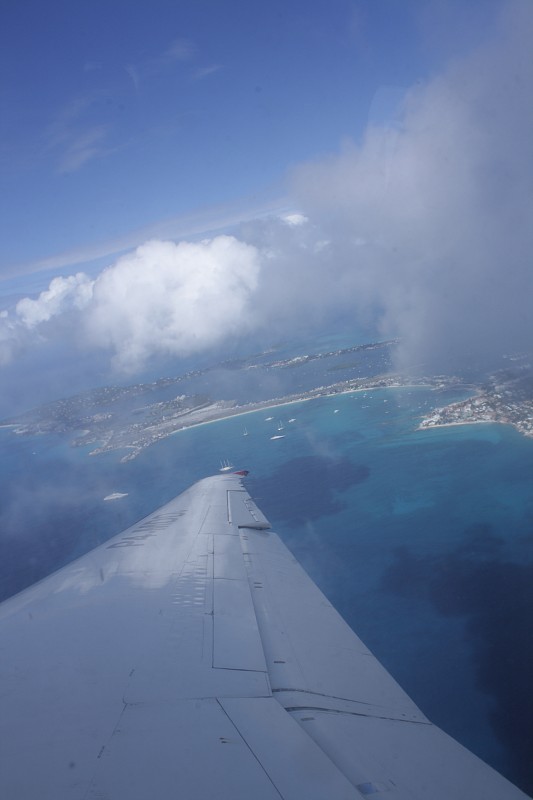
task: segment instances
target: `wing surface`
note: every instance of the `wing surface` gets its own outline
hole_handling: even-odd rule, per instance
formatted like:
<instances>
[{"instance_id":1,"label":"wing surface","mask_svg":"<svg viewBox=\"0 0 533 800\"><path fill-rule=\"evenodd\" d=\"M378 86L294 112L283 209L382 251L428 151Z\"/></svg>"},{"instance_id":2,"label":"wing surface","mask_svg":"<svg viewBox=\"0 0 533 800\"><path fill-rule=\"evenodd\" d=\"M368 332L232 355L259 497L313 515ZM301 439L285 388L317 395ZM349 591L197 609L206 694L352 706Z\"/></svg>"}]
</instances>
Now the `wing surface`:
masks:
<instances>
[{"instance_id":1,"label":"wing surface","mask_svg":"<svg viewBox=\"0 0 533 800\"><path fill-rule=\"evenodd\" d=\"M234 474L205 479L123 533L0 606L0 797L52 800L132 800L175 798L330 800L385 794L387 798L448 800L452 798L515 799L527 796L431 723L354 634L284 546Z\"/></svg>"}]
</instances>

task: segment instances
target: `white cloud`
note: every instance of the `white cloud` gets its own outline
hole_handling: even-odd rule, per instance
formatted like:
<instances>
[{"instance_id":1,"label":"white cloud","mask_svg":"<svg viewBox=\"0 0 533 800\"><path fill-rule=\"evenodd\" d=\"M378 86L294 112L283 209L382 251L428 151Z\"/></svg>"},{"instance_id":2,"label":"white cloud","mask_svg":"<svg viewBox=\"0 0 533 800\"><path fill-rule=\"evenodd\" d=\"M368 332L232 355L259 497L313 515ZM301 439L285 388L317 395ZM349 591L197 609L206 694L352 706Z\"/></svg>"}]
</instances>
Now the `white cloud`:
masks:
<instances>
[{"instance_id":1,"label":"white cloud","mask_svg":"<svg viewBox=\"0 0 533 800\"><path fill-rule=\"evenodd\" d=\"M403 336L405 361L465 353L485 354L495 349L530 345L533 334L531 254L533 250L533 163L530 155L533 138L533 49L533 4L520 0L508 4L493 38L468 57L456 60L442 75L409 93L400 126L369 128L361 144L347 144L339 155L319 163L304 165L295 171L292 182L301 208L330 240L331 283L342 284L354 314L377 308L383 333ZM340 299L337 290L329 291L326 279L321 304Z\"/></svg>"},{"instance_id":2,"label":"white cloud","mask_svg":"<svg viewBox=\"0 0 533 800\"><path fill-rule=\"evenodd\" d=\"M220 236L202 243L149 241L131 254L123 257L111 268L104 271L95 282L93 300L85 320L90 341L114 351L116 364L122 369L135 370L153 354L188 354L201 351L218 343L229 336L245 332L252 326L249 303L257 284L259 265L256 249L229 236Z\"/></svg>"},{"instance_id":3,"label":"white cloud","mask_svg":"<svg viewBox=\"0 0 533 800\"><path fill-rule=\"evenodd\" d=\"M18 302L15 309L18 320L28 329L32 329L41 324L72 309L81 310L87 306L91 300L94 282L89 279L84 273L77 273L76 275L67 277L57 277L52 280L48 289L41 293L37 299L24 298Z\"/></svg>"},{"instance_id":4,"label":"white cloud","mask_svg":"<svg viewBox=\"0 0 533 800\"><path fill-rule=\"evenodd\" d=\"M298 226L303 225L308 222L308 218L304 215L300 213L292 213L286 215L282 217L283 223L284 221L287 225L294 226Z\"/></svg>"},{"instance_id":5,"label":"white cloud","mask_svg":"<svg viewBox=\"0 0 533 800\"><path fill-rule=\"evenodd\" d=\"M250 304L258 284L259 256L257 249L230 236L219 236L199 243L150 241L123 257L92 281L83 272L67 277L56 277L37 299L25 298L18 302L13 313L2 312L0 319L0 363L8 363L22 340L26 345L59 335L64 337L69 328L89 346L106 348L111 352L115 366L122 370L133 371L143 366L150 357L160 355L189 355L217 345L229 337L244 334L256 325Z\"/></svg>"}]
</instances>

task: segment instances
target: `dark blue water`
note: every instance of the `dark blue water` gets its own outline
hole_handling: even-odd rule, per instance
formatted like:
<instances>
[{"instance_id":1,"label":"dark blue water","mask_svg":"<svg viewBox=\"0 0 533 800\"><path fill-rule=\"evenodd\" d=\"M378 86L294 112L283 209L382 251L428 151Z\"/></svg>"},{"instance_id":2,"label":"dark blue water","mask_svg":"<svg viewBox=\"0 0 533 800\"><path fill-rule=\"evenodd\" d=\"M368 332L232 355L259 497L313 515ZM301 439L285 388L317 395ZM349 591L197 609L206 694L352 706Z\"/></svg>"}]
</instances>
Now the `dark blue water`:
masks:
<instances>
[{"instance_id":1,"label":"dark blue water","mask_svg":"<svg viewBox=\"0 0 533 800\"><path fill-rule=\"evenodd\" d=\"M351 625L431 719L524 788L532 792L531 743L533 647L530 630L533 605L533 443L506 426L478 425L419 431L415 427L424 411L446 401L425 389L362 392L284 406L189 429L151 447L133 462L119 464L121 452L92 457L55 437L19 438L7 430L0 430L0 510L1 580L5 596L133 522L205 475L216 472L223 458L251 470L248 488L297 557ZM104 502L103 498L114 491L129 493L121 500ZM271 441L281 420L286 438Z\"/></svg>"}]
</instances>

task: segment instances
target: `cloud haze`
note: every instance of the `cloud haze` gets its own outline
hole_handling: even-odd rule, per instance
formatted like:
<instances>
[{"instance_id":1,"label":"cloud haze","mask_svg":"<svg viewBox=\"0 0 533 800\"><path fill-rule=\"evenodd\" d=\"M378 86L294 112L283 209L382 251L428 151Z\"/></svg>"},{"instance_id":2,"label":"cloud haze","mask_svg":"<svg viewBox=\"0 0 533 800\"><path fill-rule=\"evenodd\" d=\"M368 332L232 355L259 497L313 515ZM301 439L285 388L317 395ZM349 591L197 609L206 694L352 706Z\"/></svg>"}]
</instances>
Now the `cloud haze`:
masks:
<instances>
[{"instance_id":1,"label":"cloud haze","mask_svg":"<svg viewBox=\"0 0 533 800\"><path fill-rule=\"evenodd\" d=\"M92 114L100 101L98 94L88 94L77 98L65 106L55 117L45 132L45 147L54 153L58 161L57 168L59 173L66 174L76 172L92 159L104 156L110 150L107 142L110 131L109 125L95 124L92 120Z\"/></svg>"},{"instance_id":2,"label":"cloud haze","mask_svg":"<svg viewBox=\"0 0 533 800\"><path fill-rule=\"evenodd\" d=\"M109 352L116 368L134 372L156 355L192 355L255 331L270 335L270 342L297 329L321 327L341 315L353 318L355 326L375 324L384 337L401 336L401 365L459 362L462 357L529 348L533 331L531 254L533 250L533 161L530 154L533 137L533 5L524 0L508 3L491 38L470 55L454 60L445 72L409 91L394 124L369 126L360 142L346 142L339 154L295 168L290 176L295 203L286 216L242 222L239 237L219 236L199 243L150 240L91 280L82 273L57 279L36 299L26 299L0 318L0 363L6 363L22 349L67 333L70 325L83 345Z\"/></svg>"},{"instance_id":3,"label":"cloud haze","mask_svg":"<svg viewBox=\"0 0 533 800\"><path fill-rule=\"evenodd\" d=\"M368 129L361 144L347 143L338 156L294 170L293 185L305 213L320 226L335 246L333 272L348 284L355 314L376 308L382 332L402 337L404 362L439 357L486 354L489 350L530 346L533 322L529 307L533 291L531 260L533 241L533 163L530 150L533 139L533 49L533 6L529 2L510 3L492 40L467 57L452 64L444 74L408 93L401 124L394 128L378 127Z\"/></svg>"}]
</instances>

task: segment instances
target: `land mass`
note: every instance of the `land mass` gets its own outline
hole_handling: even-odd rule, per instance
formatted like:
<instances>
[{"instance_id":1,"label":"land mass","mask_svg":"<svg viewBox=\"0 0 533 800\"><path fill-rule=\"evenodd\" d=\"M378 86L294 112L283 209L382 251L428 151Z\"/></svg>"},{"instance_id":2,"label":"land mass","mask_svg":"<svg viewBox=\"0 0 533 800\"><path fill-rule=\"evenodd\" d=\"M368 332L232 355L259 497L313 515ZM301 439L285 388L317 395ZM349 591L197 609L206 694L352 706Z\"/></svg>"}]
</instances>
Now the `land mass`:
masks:
<instances>
[{"instance_id":1,"label":"land mass","mask_svg":"<svg viewBox=\"0 0 533 800\"><path fill-rule=\"evenodd\" d=\"M525 436L533 437L533 378L530 365L528 363L498 371L489 376L486 382L474 389L474 396L435 410L420 422L419 429L439 427L453 425L487 422L510 424Z\"/></svg>"},{"instance_id":2,"label":"land mass","mask_svg":"<svg viewBox=\"0 0 533 800\"><path fill-rule=\"evenodd\" d=\"M489 375L484 382L475 385L453 375L405 376L390 372L362 375L316 386L319 378L325 381L331 372L361 372L358 363L346 362L345 355L357 353L367 360L364 368L371 372L388 364L390 350L398 343L394 340L350 347L324 353L315 353L284 359L272 360L271 350L246 359L221 362L213 367L189 372L180 376L123 387L104 387L59 400L4 421L16 434L25 436L52 433L72 435L71 444L75 447L93 447L89 452L92 456L115 450L127 450L121 461L130 461L152 444L189 427L280 405L356 391L411 386L429 386L440 390L463 389L472 395L467 399L437 408L419 423L419 429L477 422L500 422L512 424L523 434L533 437L533 376L529 364L513 362L508 368ZM211 370L264 370L265 374L277 369L281 371L306 365L318 361L319 369L313 363L313 372L307 375L307 383L314 380L315 384L298 390L249 402L213 398L203 393L173 395L173 388L179 384L185 389Z\"/></svg>"},{"instance_id":3,"label":"land mass","mask_svg":"<svg viewBox=\"0 0 533 800\"><path fill-rule=\"evenodd\" d=\"M121 424L109 413L99 413L83 417L84 430L80 430L77 418L68 413L68 400L61 401L59 406L47 407L48 411L60 412L33 422L28 419L10 422L15 433L21 435L34 435L46 433L76 433L70 444L75 447L98 444L89 454L93 456L114 450L128 449L121 461L126 462L134 459L145 449L156 442L187 428L202 424L277 406L356 391L429 385L439 389L459 386L458 379L442 376L413 379L393 374L388 374L364 379L353 379L322 386L303 392L275 397L251 403L240 404L230 401L212 401L201 398L181 396L172 401L156 403L143 408L147 415L143 421Z\"/></svg>"}]
</instances>

